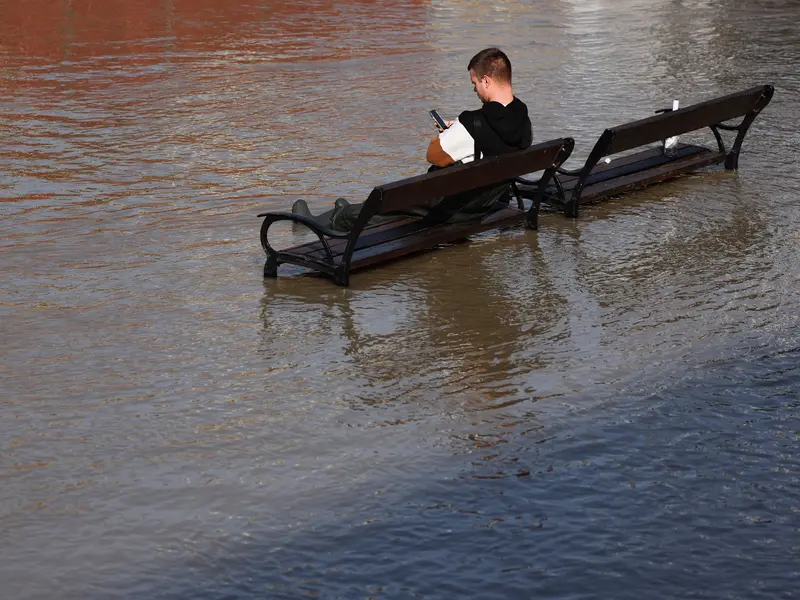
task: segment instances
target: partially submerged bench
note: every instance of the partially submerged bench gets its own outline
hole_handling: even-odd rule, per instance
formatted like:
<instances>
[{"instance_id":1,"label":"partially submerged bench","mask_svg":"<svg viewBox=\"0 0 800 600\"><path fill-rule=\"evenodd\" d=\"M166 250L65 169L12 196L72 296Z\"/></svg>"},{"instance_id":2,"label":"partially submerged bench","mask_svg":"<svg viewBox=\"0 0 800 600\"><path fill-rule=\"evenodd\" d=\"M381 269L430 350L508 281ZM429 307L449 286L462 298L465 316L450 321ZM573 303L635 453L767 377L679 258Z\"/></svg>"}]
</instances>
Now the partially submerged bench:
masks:
<instances>
[{"instance_id":1,"label":"partially submerged bench","mask_svg":"<svg viewBox=\"0 0 800 600\"><path fill-rule=\"evenodd\" d=\"M310 218L289 212L268 212L257 215L264 218L261 228L261 243L267 255L264 271L264 277L276 277L279 265L286 263L314 269L331 277L340 285L348 286L351 271L465 238L473 234L525 220L528 226L534 228L538 226L539 195L533 200L527 210L514 182L521 175L544 171L537 182L528 181L528 187L543 190L571 152L574 144L572 138L561 138L532 146L528 149L454 166L375 187L366 200L353 229L347 232L330 229ZM487 214L475 221L434 223L418 217L398 216L380 224L370 225L369 220L374 216L403 211L441 197L508 182L516 195L516 207L509 202L497 202ZM316 234L319 240L278 251L268 241L269 228L278 221L289 221L304 225Z\"/></svg>"},{"instance_id":2,"label":"partially submerged bench","mask_svg":"<svg viewBox=\"0 0 800 600\"><path fill-rule=\"evenodd\" d=\"M544 192L544 200L558 208L562 208L567 217L577 217L580 204L588 203L663 181L715 164L724 163L726 169L737 169L740 150L749 127L760 112L771 100L775 89L770 84L752 88L676 110L662 109L654 116L607 129L601 135L581 169L572 170L559 168L550 185ZM698 145L681 143L665 151L663 140L701 129L710 128L717 142L717 150ZM542 193L537 183L521 178L517 181L523 197L534 198ZM660 146L617 158L609 162L604 158L654 143L660 143ZM737 132L730 149L726 150L720 130ZM739 118L743 118L736 126L724 122Z\"/></svg>"}]
</instances>

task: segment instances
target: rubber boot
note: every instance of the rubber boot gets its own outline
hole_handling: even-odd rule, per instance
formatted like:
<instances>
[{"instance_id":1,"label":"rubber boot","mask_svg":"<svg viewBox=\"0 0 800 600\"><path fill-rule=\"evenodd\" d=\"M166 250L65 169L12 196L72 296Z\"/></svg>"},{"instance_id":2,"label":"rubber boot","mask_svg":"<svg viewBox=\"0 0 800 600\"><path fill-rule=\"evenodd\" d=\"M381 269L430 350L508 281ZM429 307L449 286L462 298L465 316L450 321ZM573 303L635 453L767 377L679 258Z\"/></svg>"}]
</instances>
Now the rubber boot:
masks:
<instances>
[{"instance_id":1,"label":"rubber boot","mask_svg":"<svg viewBox=\"0 0 800 600\"><path fill-rule=\"evenodd\" d=\"M296 214L311 218L314 217L310 210L306 201L302 199L297 199L292 206L291 211L294 214Z\"/></svg>"}]
</instances>

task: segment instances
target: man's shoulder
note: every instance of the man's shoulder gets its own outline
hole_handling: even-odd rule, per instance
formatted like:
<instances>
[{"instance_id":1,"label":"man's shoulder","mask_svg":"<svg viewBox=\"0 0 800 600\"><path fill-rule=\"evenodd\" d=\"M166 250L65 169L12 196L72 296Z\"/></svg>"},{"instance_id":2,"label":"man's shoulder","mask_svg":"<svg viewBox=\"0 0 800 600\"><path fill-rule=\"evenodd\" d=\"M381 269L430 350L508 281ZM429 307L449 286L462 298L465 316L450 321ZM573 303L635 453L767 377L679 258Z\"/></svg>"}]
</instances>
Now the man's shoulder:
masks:
<instances>
[{"instance_id":1,"label":"man's shoulder","mask_svg":"<svg viewBox=\"0 0 800 600\"><path fill-rule=\"evenodd\" d=\"M525 107L527 110L527 104L521 99L517 96L514 96L512 103L518 103Z\"/></svg>"},{"instance_id":2,"label":"man's shoulder","mask_svg":"<svg viewBox=\"0 0 800 600\"><path fill-rule=\"evenodd\" d=\"M475 110L464 110L458 117L459 122L463 125L469 134L474 137L475 121L478 119L485 121L485 118L482 113L482 108Z\"/></svg>"},{"instance_id":3,"label":"man's shoulder","mask_svg":"<svg viewBox=\"0 0 800 600\"><path fill-rule=\"evenodd\" d=\"M466 110L459 114L458 118L462 123L466 120L468 120L476 116L480 116L482 112L482 108L474 110Z\"/></svg>"}]
</instances>

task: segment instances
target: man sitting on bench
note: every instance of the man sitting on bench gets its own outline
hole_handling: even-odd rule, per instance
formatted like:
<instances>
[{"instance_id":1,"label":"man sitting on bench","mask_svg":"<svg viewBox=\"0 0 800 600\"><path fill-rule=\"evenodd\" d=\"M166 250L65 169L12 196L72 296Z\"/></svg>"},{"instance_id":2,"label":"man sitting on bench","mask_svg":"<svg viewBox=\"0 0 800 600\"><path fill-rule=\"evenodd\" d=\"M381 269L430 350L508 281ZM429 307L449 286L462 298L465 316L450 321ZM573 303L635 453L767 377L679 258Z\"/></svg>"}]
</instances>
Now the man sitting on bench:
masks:
<instances>
[{"instance_id":1,"label":"man sitting on bench","mask_svg":"<svg viewBox=\"0 0 800 600\"><path fill-rule=\"evenodd\" d=\"M513 94L511 64L506 54L497 48L487 48L476 54L470 61L467 68L475 91L483 105L479 110L462 112L456 120L446 122L447 128L430 142L426 155L431 170L473 161L477 152L479 158L498 155L528 148L532 142L532 131L527 106ZM509 184L502 184L441 198L427 206L421 206L412 214L436 221L479 219L491 209L497 199L510 191ZM324 226L341 231L350 231L357 218L362 204L350 204L342 197L335 201L334 208L316 217L312 215L305 200L297 200L292 207L292 212L315 218Z\"/></svg>"}]
</instances>

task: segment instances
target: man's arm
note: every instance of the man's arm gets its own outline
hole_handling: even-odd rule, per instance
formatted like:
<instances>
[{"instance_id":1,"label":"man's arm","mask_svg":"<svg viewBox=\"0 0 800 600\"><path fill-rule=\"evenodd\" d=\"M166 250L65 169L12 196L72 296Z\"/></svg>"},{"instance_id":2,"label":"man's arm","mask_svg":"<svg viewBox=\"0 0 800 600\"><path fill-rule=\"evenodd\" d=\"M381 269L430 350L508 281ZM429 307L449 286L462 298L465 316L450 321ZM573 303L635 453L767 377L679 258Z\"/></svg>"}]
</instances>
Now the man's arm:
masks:
<instances>
[{"instance_id":1,"label":"man's arm","mask_svg":"<svg viewBox=\"0 0 800 600\"><path fill-rule=\"evenodd\" d=\"M466 159L470 158L474 152L474 140L464 126L457 120L447 121L448 128L440 133L438 137L433 139L430 143L426 155L426 160L437 167L445 167Z\"/></svg>"},{"instance_id":2,"label":"man's arm","mask_svg":"<svg viewBox=\"0 0 800 600\"><path fill-rule=\"evenodd\" d=\"M442 149L441 143L438 136L431 140L426 153L426 160L433 165L440 167L445 167L454 164L454 159Z\"/></svg>"}]
</instances>

